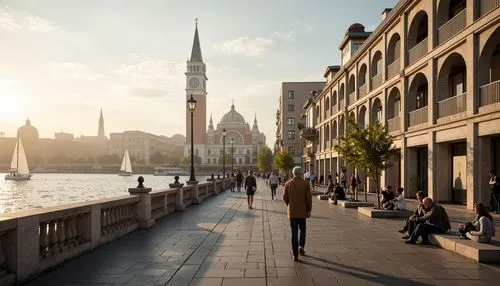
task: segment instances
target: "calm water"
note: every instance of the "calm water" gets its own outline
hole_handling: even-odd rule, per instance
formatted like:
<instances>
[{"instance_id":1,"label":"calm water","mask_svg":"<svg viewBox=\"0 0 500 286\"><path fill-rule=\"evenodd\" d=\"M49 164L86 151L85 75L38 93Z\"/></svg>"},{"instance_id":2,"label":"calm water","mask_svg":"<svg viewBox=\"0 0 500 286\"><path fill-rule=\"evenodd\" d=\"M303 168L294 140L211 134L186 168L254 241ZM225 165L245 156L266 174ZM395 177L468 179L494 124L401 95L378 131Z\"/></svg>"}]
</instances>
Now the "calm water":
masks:
<instances>
[{"instance_id":1,"label":"calm water","mask_svg":"<svg viewBox=\"0 0 500 286\"><path fill-rule=\"evenodd\" d=\"M127 177L123 177L113 174L34 174L30 181L8 181L4 180L5 174L0 174L0 214L22 210L53 206L63 204L73 203L124 195L128 195L128 188L137 186L137 179L140 174ZM174 182L173 176L164 176L142 175L145 180L144 186L150 187L154 190L164 189L168 188L168 184ZM201 182L206 181L206 176L198 176L197 180ZM185 183L190 177L180 177L180 182Z\"/></svg>"}]
</instances>

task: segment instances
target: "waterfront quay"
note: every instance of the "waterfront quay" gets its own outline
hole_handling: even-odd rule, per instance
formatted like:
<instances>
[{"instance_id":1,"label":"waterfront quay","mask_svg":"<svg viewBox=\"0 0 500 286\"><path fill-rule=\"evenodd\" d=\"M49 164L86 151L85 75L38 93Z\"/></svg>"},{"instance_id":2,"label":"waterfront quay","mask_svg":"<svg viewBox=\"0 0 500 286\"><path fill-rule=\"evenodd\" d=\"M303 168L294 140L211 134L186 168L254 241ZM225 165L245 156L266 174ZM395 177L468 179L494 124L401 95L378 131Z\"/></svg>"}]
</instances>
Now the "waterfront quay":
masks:
<instances>
[{"instance_id":1,"label":"waterfront quay","mask_svg":"<svg viewBox=\"0 0 500 286\"><path fill-rule=\"evenodd\" d=\"M35 211L31 217L26 214L17 219L17 229L8 229L4 217L1 223L3 249L12 249L5 244L8 237L16 237L18 273L6 272L31 285L288 285L495 285L500 277L500 267L496 264L483 264L446 250L431 246L405 245L396 230L402 227L403 219L374 219L358 214L357 210L331 206L326 201L313 200L313 214L307 225L306 255L298 263L291 261L289 224L284 203L280 200L270 200L270 192L263 180L259 180L254 210L247 210L245 194L226 191L215 196L209 196L222 189L222 181L197 185L198 202L192 186L106 200L79 207L68 206ZM453 225L472 218L474 214L466 209L450 208L448 212ZM140 201L151 195L151 218L145 217ZM53 228L60 221L69 222L69 238ZM48 224L49 242L37 234L38 227L30 228L29 224L45 228ZM130 216L130 208L136 208L136 216ZM5 257L12 258L12 253L6 253ZM109 220L103 215L110 212Z\"/></svg>"}]
</instances>

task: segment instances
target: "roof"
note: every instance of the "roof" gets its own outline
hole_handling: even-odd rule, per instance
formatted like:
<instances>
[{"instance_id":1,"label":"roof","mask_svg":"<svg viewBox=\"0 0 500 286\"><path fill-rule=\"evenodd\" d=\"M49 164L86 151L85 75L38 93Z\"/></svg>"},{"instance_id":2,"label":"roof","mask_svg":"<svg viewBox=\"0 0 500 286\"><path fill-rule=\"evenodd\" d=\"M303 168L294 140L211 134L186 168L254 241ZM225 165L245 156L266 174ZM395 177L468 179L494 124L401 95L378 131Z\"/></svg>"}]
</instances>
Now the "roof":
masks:
<instances>
[{"instance_id":1,"label":"roof","mask_svg":"<svg viewBox=\"0 0 500 286\"><path fill-rule=\"evenodd\" d=\"M331 72L336 72L340 70L340 66L338 65L332 65L327 67L324 73L324 77L328 77L326 76Z\"/></svg>"},{"instance_id":2,"label":"roof","mask_svg":"<svg viewBox=\"0 0 500 286\"><path fill-rule=\"evenodd\" d=\"M235 108L234 104L232 105L231 106L231 110L224 115L223 116L220 122L221 123L239 123L246 124L246 122L243 116L235 110Z\"/></svg>"},{"instance_id":3,"label":"roof","mask_svg":"<svg viewBox=\"0 0 500 286\"><path fill-rule=\"evenodd\" d=\"M190 61L193 62L203 62L199 38L197 26L197 24L196 23L195 33L193 43L191 56Z\"/></svg>"}]
</instances>

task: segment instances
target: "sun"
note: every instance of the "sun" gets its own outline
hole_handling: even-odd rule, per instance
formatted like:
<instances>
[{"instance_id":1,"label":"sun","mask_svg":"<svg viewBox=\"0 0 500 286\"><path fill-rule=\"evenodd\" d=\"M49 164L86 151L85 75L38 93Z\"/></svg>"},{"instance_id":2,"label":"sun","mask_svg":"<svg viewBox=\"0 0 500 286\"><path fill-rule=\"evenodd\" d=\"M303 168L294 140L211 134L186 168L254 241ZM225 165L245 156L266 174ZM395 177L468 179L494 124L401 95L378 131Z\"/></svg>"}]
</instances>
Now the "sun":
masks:
<instances>
[{"instance_id":1,"label":"sun","mask_svg":"<svg viewBox=\"0 0 500 286\"><path fill-rule=\"evenodd\" d=\"M22 104L21 100L21 96L17 93L15 85L10 82L2 81L0 79L0 122L5 122L10 121L19 116L20 109Z\"/></svg>"}]
</instances>

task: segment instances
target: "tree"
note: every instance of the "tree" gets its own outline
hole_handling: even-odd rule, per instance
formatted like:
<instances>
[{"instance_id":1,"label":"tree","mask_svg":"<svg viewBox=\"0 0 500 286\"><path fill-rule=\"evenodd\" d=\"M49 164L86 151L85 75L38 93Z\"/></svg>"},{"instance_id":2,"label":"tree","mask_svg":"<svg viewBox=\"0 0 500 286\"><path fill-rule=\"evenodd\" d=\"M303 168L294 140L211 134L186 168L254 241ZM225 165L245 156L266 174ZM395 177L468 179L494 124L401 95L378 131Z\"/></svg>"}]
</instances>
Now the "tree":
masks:
<instances>
[{"instance_id":1,"label":"tree","mask_svg":"<svg viewBox=\"0 0 500 286\"><path fill-rule=\"evenodd\" d=\"M296 166L295 162L293 158L288 152L284 151L285 152L280 152L275 154L274 159L274 165L280 170L288 174L290 170L291 170Z\"/></svg>"},{"instance_id":2,"label":"tree","mask_svg":"<svg viewBox=\"0 0 500 286\"><path fill-rule=\"evenodd\" d=\"M166 162L166 158L160 152L156 151L150 157L150 162L153 164L162 164Z\"/></svg>"},{"instance_id":3,"label":"tree","mask_svg":"<svg viewBox=\"0 0 500 286\"><path fill-rule=\"evenodd\" d=\"M271 149L266 146L262 146L258 151L257 156L257 164L259 171L264 172L268 172L272 170L273 162L273 154Z\"/></svg>"},{"instance_id":4,"label":"tree","mask_svg":"<svg viewBox=\"0 0 500 286\"><path fill-rule=\"evenodd\" d=\"M380 209L380 200L379 195L380 177L382 172L391 166L391 158L397 152L393 147L393 138L388 132L386 128L377 121L363 129L356 124L353 118L347 118L347 131L345 136L339 138L339 143L333 147L344 159L348 163L359 169L364 170L366 175L370 176L376 183L378 208ZM366 190L365 191L365 199L366 197Z\"/></svg>"}]
</instances>

